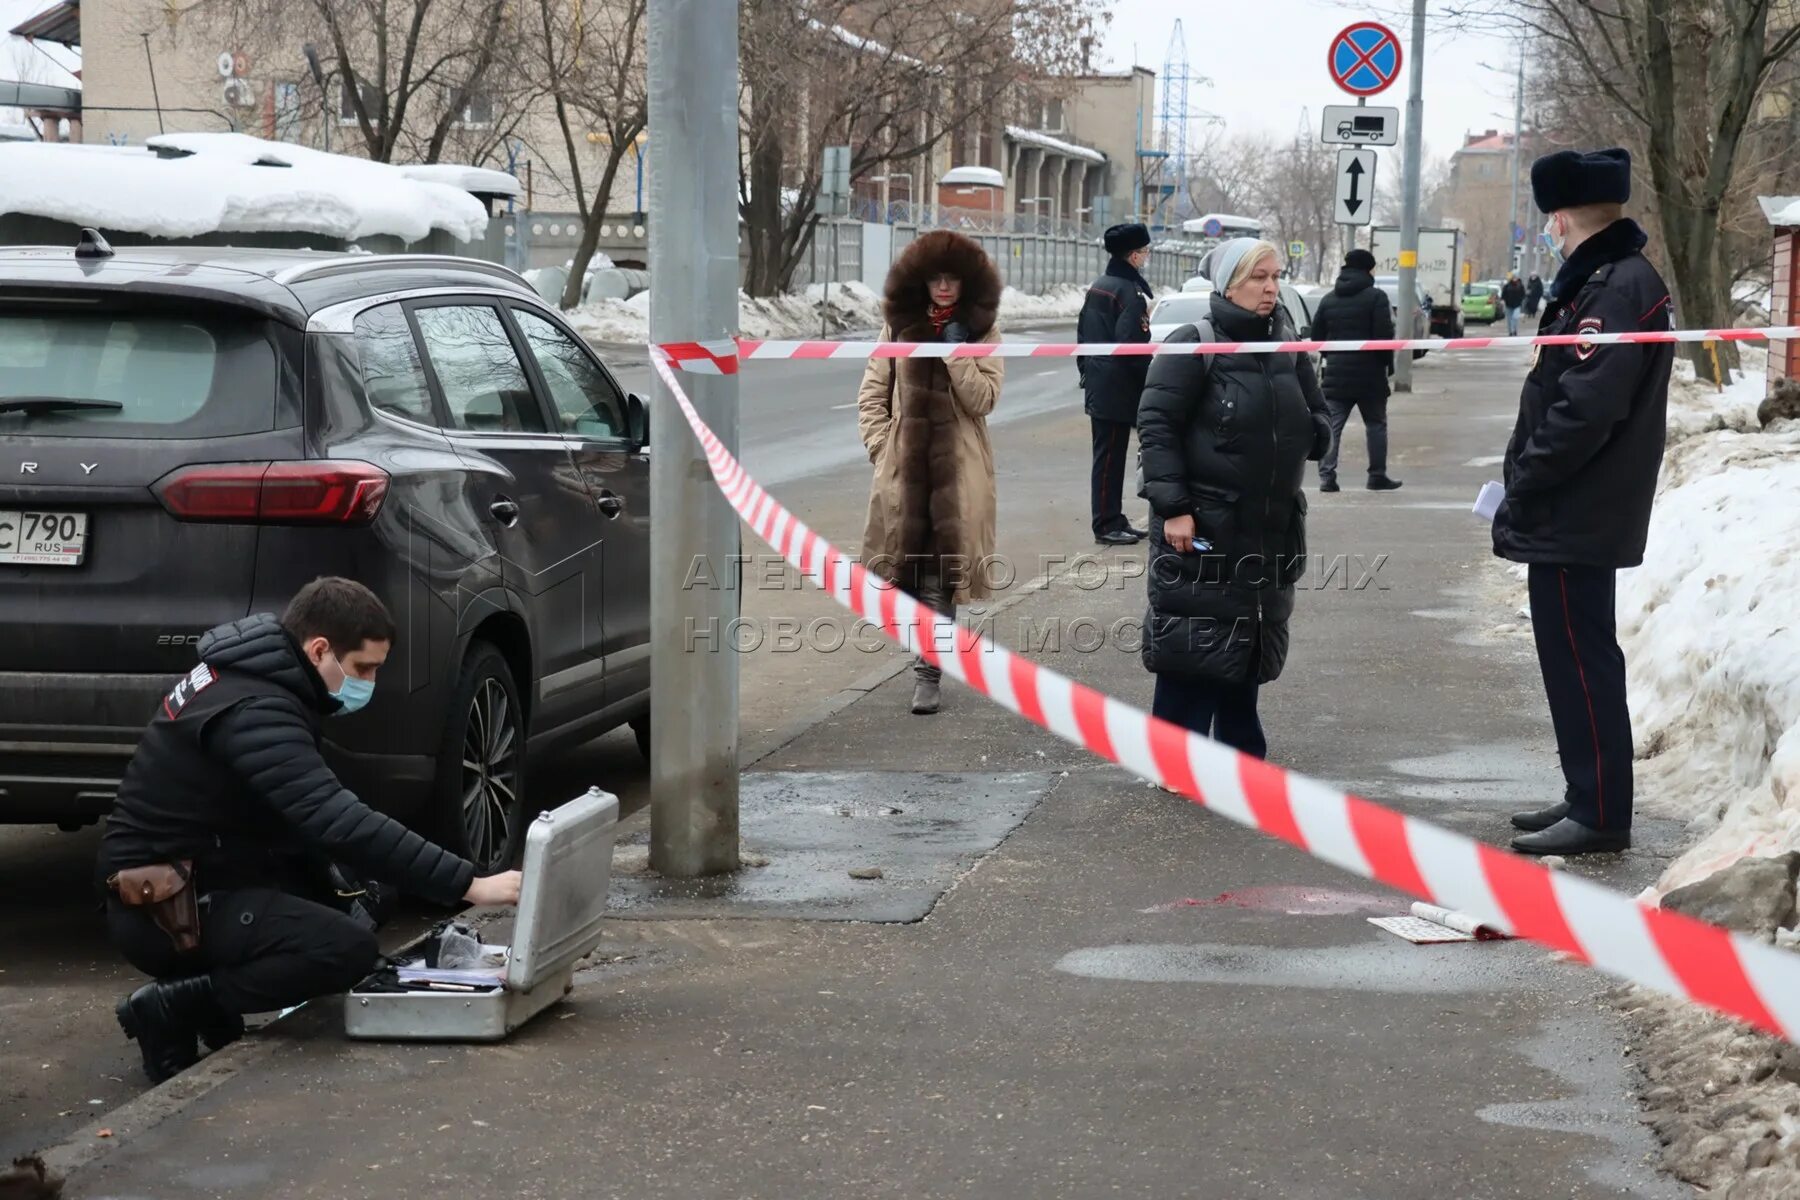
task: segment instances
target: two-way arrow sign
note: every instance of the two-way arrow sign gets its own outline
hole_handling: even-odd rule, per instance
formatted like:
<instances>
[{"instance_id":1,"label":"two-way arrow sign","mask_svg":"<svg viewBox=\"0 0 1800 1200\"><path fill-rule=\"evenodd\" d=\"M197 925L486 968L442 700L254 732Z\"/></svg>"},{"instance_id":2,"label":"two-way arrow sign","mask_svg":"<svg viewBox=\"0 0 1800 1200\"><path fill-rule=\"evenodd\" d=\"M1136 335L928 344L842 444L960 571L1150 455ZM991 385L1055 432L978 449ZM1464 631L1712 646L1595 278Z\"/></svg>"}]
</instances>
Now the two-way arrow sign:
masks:
<instances>
[{"instance_id":1,"label":"two-way arrow sign","mask_svg":"<svg viewBox=\"0 0 1800 1200\"><path fill-rule=\"evenodd\" d=\"M1347 149L1339 152L1336 179L1335 222L1342 225L1363 226L1371 223L1375 185L1376 153L1371 150Z\"/></svg>"}]
</instances>

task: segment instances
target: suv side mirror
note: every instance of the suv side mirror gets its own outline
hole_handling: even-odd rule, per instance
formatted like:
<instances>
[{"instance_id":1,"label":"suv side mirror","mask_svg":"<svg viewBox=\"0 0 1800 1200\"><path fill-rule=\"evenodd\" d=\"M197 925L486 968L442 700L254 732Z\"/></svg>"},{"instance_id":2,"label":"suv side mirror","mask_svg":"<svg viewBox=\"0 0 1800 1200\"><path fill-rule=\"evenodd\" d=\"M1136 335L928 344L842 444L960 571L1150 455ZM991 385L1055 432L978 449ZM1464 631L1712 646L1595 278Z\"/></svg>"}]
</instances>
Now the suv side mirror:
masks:
<instances>
[{"instance_id":1,"label":"suv side mirror","mask_svg":"<svg viewBox=\"0 0 1800 1200\"><path fill-rule=\"evenodd\" d=\"M637 394L628 394L626 401L627 438L636 450L648 446L650 437L649 418L647 408L643 400Z\"/></svg>"}]
</instances>

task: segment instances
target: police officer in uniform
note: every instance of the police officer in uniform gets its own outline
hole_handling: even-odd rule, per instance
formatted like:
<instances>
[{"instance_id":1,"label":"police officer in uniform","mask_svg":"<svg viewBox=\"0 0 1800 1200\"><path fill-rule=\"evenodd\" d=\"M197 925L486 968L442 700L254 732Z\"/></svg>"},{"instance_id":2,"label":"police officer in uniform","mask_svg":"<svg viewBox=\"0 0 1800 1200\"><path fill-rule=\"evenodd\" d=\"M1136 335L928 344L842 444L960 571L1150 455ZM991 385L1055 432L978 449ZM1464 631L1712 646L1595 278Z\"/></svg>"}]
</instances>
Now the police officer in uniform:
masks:
<instances>
[{"instance_id":1,"label":"police officer in uniform","mask_svg":"<svg viewBox=\"0 0 1800 1200\"><path fill-rule=\"evenodd\" d=\"M341 784L320 755L321 719L365 706L396 634L391 617L375 594L351 580L326 577L303 587L282 616L256 615L213 629L198 644L201 661L161 702L127 769L103 834L97 874L106 893L108 933L128 961L154 979L117 1004L118 1022L139 1047L147 1075L158 1083L198 1060L197 1038L216 1050L243 1034L242 1015L281 1009L350 988L378 964L372 920L343 897L345 875L393 883L436 903L513 904L519 899L519 872L477 878L475 867L370 808Z\"/></svg>"},{"instance_id":2,"label":"police officer in uniform","mask_svg":"<svg viewBox=\"0 0 1800 1200\"><path fill-rule=\"evenodd\" d=\"M1525 853L1569 855L1624 850L1631 844L1633 739L1626 699L1625 663L1615 630L1615 573L1643 561L1656 480L1663 456L1672 343L1540 346L1524 386L1518 419L1505 458L1506 497L1492 526L1495 554L1529 566L1530 613L1567 791L1559 803L1514 817L1514 849ZM1623 148L1590 153L1561 151L1535 161L1531 171L1534 200L1548 218L1544 232L1564 258L1548 292L1541 334L1606 334L1674 328L1670 290L1642 252L1648 237L1621 209L1630 196L1630 156Z\"/></svg>"},{"instance_id":3,"label":"police officer in uniform","mask_svg":"<svg viewBox=\"0 0 1800 1200\"><path fill-rule=\"evenodd\" d=\"M1147 356L1090 356L1076 359L1092 431L1091 501L1092 529L1098 545L1132 545L1146 537L1146 531L1131 526L1121 507L1129 441L1150 361ZM1149 260L1151 236L1144 224L1122 224L1108 228L1103 239L1110 258L1104 274L1090 287L1078 319L1077 338L1079 343L1146 343L1150 341L1149 304L1153 291L1141 272Z\"/></svg>"}]
</instances>

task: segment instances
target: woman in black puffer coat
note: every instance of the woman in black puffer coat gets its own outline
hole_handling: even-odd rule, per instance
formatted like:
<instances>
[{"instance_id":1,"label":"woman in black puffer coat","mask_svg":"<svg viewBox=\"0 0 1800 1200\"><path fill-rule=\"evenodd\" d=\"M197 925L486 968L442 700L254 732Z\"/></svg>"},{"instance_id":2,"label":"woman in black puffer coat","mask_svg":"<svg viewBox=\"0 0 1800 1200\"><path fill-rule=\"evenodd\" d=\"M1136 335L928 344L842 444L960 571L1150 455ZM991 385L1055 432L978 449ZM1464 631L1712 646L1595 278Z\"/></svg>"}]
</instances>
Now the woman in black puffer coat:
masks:
<instances>
[{"instance_id":1,"label":"woman in black puffer coat","mask_svg":"<svg viewBox=\"0 0 1800 1200\"><path fill-rule=\"evenodd\" d=\"M1227 354L1214 356L1160 356L1154 359L1138 412L1146 495L1153 513L1143 663L1156 677L1153 713L1261 759L1268 748L1256 709L1258 687L1279 677L1286 657L1295 588L1306 561L1304 463L1322 458L1332 439L1324 402L1310 360L1305 354ZM1224 284L1212 295L1209 333L1185 326L1167 340L1251 342L1285 340L1296 337L1278 304L1279 252L1268 242L1237 238L1214 251L1211 278Z\"/></svg>"}]
</instances>

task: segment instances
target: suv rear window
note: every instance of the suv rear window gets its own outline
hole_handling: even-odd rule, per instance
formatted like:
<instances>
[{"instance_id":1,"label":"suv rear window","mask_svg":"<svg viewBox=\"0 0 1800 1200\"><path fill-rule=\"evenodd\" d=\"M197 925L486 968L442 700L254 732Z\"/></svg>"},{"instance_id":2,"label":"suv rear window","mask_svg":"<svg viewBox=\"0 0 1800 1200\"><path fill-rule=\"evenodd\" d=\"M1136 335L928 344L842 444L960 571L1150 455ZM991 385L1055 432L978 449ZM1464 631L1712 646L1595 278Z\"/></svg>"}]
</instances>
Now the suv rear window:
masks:
<instances>
[{"instance_id":1,"label":"suv rear window","mask_svg":"<svg viewBox=\"0 0 1800 1200\"><path fill-rule=\"evenodd\" d=\"M263 321L182 314L31 311L0 309L0 435L161 439L218 437L263 432L275 428L277 397L277 358Z\"/></svg>"}]
</instances>

